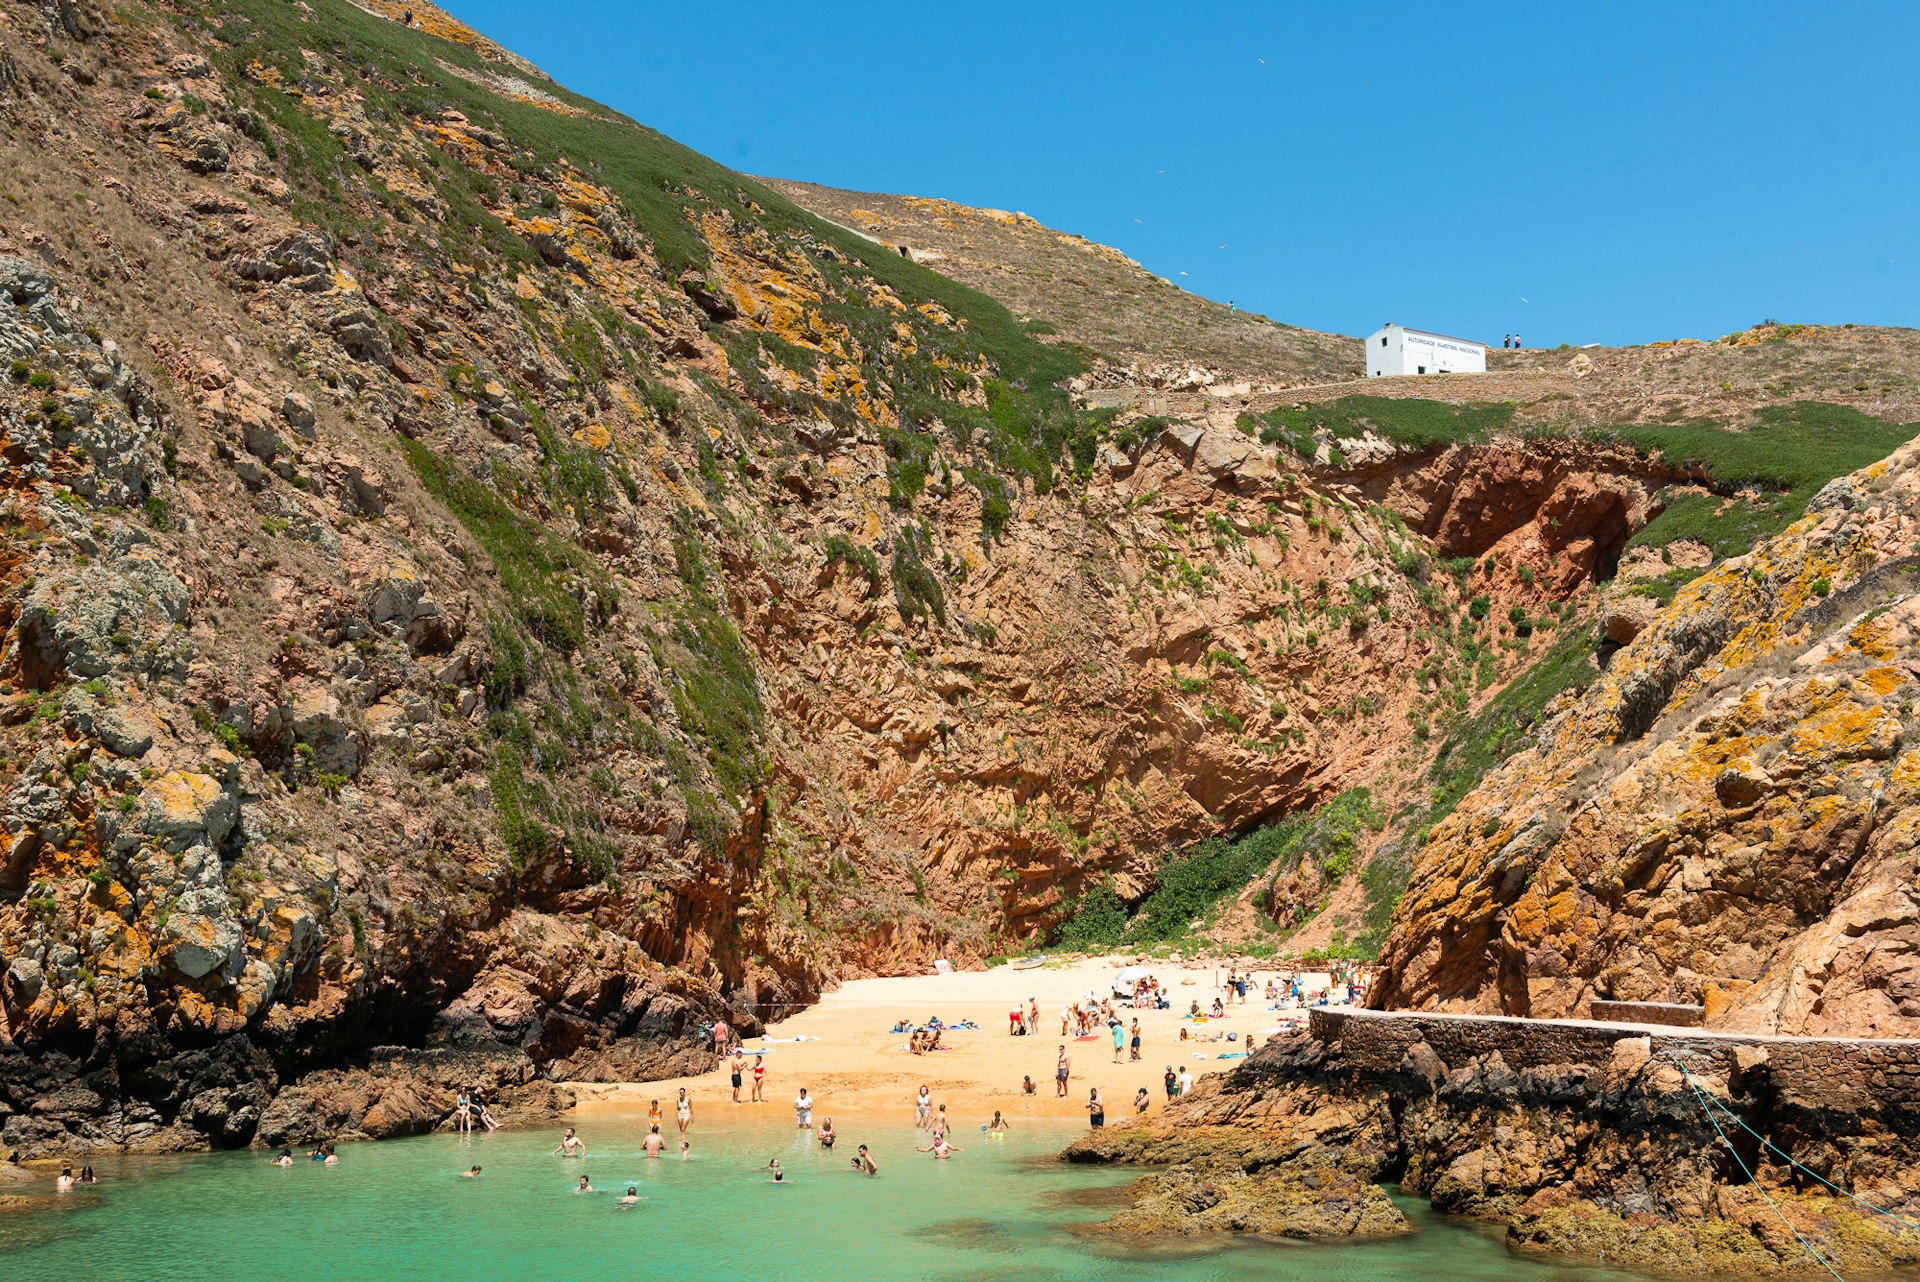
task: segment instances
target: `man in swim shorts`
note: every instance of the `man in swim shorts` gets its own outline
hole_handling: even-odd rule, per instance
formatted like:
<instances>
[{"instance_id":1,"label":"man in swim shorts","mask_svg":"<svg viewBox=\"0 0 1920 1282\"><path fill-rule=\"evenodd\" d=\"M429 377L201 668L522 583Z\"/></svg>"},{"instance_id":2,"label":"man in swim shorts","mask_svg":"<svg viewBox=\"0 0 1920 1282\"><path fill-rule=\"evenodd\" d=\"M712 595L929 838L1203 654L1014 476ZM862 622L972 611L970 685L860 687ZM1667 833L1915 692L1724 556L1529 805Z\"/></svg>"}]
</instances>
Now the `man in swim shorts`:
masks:
<instances>
[{"instance_id":1,"label":"man in swim shorts","mask_svg":"<svg viewBox=\"0 0 1920 1282\"><path fill-rule=\"evenodd\" d=\"M730 1063L731 1071L732 1103L740 1103L739 1092L743 1082L744 1058L741 1050L737 1045L734 1049Z\"/></svg>"},{"instance_id":2,"label":"man in swim shorts","mask_svg":"<svg viewBox=\"0 0 1920 1282\"><path fill-rule=\"evenodd\" d=\"M1070 1073L1070 1060L1064 1045L1058 1047L1058 1056L1056 1068L1056 1097L1065 1098L1068 1093L1067 1086Z\"/></svg>"}]
</instances>

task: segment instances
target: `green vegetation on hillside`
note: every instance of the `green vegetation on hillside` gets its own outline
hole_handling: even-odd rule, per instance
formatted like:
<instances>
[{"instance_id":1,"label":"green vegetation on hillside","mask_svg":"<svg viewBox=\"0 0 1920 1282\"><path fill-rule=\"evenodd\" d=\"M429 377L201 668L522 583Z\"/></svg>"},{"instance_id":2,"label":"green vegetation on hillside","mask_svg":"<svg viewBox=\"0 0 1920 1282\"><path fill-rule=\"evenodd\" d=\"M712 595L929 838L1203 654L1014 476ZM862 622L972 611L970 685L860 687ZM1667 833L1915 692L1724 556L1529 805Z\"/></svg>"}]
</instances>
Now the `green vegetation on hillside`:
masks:
<instances>
[{"instance_id":1,"label":"green vegetation on hillside","mask_svg":"<svg viewBox=\"0 0 1920 1282\"><path fill-rule=\"evenodd\" d=\"M1510 404L1458 404L1418 399L1403 399L1351 394L1329 404L1278 408L1243 420L1267 443L1282 443L1301 456L1311 458L1316 450L1316 432L1347 439L1362 437L1369 430L1403 448L1417 450L1488 440L1509 427L1515 408Z\"/></svg>"},{"instance_id":2,"label":"green vegetation on hillside","mask_svg":"<svg viewBox=\"0 0 1920 1282\"><path fill-rule=\"evenodd\" d=\"M1242 891L1266 870L1289 871L1311 856L1329 885L1350 871L1361 832L1378 827L1381 818L1366 787L1346 791L1314 811L1259 828L1232 839L1211 838L1170 860L1159 870L1156 888L1131 909L1107 882L1090 889L1061 927L1055 943L1063 947L1087 949L1171 941L1183 938L1222 901Z\"/></svg>"},{"instance_id":3,"label":"green vegetation on hillside","mask_svg":"<svg viewBox=\"0 0 1920 1282\"><path fill-rule=\"evenodd\" d=\"M542 190L561 160L610 190L669 273L706 269L710 255L693 216L706 206L803 248L830 286L819 311L825 319L847 325L870 358L861 372L905 412L908 433L924 432L938 419L965 445L974 435L997 471L1050 485L1056 461L1090 469L1096 425L1072 408L1057 383L1087 368L1087 354L1069 344L1044 344L995 300L806 212L778 194L635 122L540 77L513 73L584 114L565 114L509 96L446 70L442 63L483 77L502 73L470 49L361 11L342 0L316 0L329 30L339 34L334 55L360 73L370 119L435 121L451 109L509 141L511 163L528 190ZM198 15L228 47L213 50L237 80L251 87L258 119L251 131L274 147L295 186L296 210L302 218L343 233L386 219L416 223L419 214L358 169L339 140L292 95L243 73L249 62L278 72L284 84L301 82L313 30L292 7L273 0L234 0ZM450 213L433 240L454 258L499 266L539 261L529 245L484 208L510 195L499 181L430 148L430 182ZM883 362L876 355L893 347L894 312L871 304L868 283L887 286L912 307L932 303L963 323L958 331L909 317L915 328L914 350ZM984 359L996 373L985 412L963 403L973 369ZM773 359L805 363L816 357L764 335L757 340ZM848 413L843 402L822 400L814 407L838 419ZM353 199L353 184L364 186L366 197Z\"/></svg>"},{"instance_id":4,"label":"green vegetation on hillside","mask_svg":"<svg viewBox=\"0 0 1920 1282\"><path fill-rule=\"evenodd\" d=\"M1405 890L1414 854L1432 827L1451 814L1462 798L1488 774L1527 742L1549 703L1562 692L1583 688L1600 674L1592 659L1601 637L1596 622L1566 631L1545 654L1491 698L1479 712L1458 722L1441 744L1427 775L1427 806L1400 814L1401 836L1382 845L1360 875L1367 899L1360 935L1354 941L1359 955L1374 956L1384 940L1394 909Z\"/></svg>"},{"instance_id":5,"label":"green vegetation on hillside","mask_svg":"<svg viewBox=\"0 0 1920 1282\"><path fill-rule=\"evenodd\" d=\"M1675 497L1661 514L1634 535L1628 546L1660 547L1686 538L1709 545L1716 558L1740 554L1803 515L1810 499L1828 482L1879 460L1920 432L1920 424L1893 424L1845 406L1802 401L1760 409L1755 424L1740 431L1708 423L1639 425L1612 429L1602 436L1623 441L1676 467L1701 469L1711 481L1715 494L1686 494ZM1761 490L1759 498L1722 497L1741 487Z\"/></svg>"}]
</instances>

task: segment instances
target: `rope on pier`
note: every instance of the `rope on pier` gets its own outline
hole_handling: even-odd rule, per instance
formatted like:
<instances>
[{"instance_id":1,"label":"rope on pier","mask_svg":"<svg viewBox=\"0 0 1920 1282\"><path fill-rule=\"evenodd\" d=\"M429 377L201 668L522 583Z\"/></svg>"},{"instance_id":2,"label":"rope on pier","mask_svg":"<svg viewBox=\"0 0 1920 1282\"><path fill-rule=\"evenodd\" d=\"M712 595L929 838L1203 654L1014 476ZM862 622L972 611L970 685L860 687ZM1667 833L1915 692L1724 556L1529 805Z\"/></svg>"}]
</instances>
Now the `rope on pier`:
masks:
<instances>
[{"instance_id":1,"label":"rope on pier","mask_svg":"<svg viewBox=\"0 0 1920 1282\"><path fill-rule=\"evenodd\" d=\"M1759 1192L1782 1223L1807 1252L1838 1282L1846 1282L1843 1277L1796 1228L1742 1159L1716 1117L1709 1097L1677 1059L1674 1063L1700 1103L1705 1115L1723 1144L1749 1182Z\"/></svg>"}]
</instances>

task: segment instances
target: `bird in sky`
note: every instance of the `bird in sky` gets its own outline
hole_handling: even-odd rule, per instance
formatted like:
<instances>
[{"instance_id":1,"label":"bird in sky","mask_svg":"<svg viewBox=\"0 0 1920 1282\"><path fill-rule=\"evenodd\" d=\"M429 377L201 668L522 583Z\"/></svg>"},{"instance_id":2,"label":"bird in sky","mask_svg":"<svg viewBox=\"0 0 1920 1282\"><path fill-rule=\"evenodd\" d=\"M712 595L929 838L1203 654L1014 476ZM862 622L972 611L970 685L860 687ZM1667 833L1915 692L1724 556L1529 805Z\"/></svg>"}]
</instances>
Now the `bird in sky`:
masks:
<instances>
[{"instance_id":1,"label":"bird in sky","mask_svg":"<svg viewBox=\"0 0 1920 1282\"><path fill-rule=\"evenodd\" d=\"M1228 245L1223 243L1217 246L1217 250L1224 250L1228 248Z\"/></svg>"},{"instance_id":2,"label":"bird in sky","mask_svg":"<svg viewBox=\"0 0 1920 1282\"><path fill-rule=\"evenodd\" d=\"M1259 58L1258 61L1261 66L1267 66L1265 58Z\"/></svg>"},{"instance_id":3,"label":"bird in sky","mask_svg":"<svg viewBox=\"0 0 1920 1282\"><path fill-rule=\"evenodd\" d=\"M1139 218L1135 218L1133 221L1137 224L1142 224L1143 220Z\"/></svg>"},{"instance_id":4,"label":"bird in sky","mask_svg":"<svg viewBox=\"0 0 1920 1282\"><path fill-rule=\"evenodd\" d=\"M1182 270L1179 274L1180 276L1185 277L1189 274Z\"/></svg>"}]
</instances>

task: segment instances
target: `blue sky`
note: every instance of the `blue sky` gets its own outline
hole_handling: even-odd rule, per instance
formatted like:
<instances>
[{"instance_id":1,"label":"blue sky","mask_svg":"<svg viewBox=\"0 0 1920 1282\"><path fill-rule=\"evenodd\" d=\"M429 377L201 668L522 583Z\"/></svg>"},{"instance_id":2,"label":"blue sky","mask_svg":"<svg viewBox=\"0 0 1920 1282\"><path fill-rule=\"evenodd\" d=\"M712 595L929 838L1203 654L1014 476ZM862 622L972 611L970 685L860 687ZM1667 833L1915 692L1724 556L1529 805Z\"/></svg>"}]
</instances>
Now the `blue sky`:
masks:
<instances>
[{"instance_id":1,"label":"blue sky","mask_svg":"<svg viewBox=\"0 0 1920 1282\"><path fill-rule=\"evenodd\" d=\"M1515 329L1532 345L1715 336L1762 319L1920 325L1920 6L1913 3L1510 5L1104 3L1100 4L636 4L454 0L449 9L568 85L745 172L1012 209L1116 247L1186 288L1297 324L1362 334L1388 319L1494 342Z\"/></svg>"}]
</instances>

